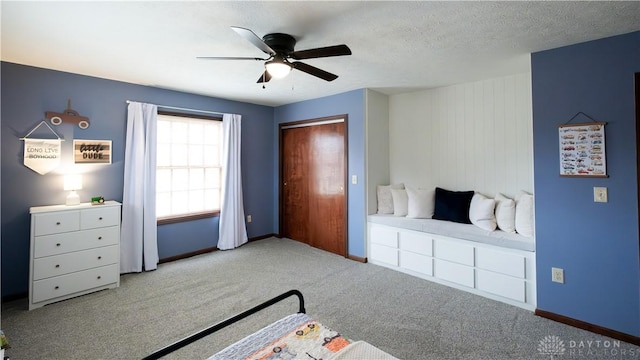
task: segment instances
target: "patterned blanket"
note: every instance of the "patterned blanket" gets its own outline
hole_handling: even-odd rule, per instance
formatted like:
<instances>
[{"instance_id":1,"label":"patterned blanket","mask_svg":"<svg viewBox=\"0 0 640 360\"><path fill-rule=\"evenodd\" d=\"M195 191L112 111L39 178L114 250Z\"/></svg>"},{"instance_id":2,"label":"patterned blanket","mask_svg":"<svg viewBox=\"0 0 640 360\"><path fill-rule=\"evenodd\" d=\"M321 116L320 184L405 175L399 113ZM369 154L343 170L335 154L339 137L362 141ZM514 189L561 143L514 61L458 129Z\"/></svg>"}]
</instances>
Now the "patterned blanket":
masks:
<instances>
[{"instance_id":1,"label":"patterned blanket","mask_svg":"<svg viewBox=\"0 0 640 360\"><path fill-rule=\"evenodd\" d=\"M297 359L327 359L333 354L348 346L352 342L338 333L322 325L305 314L292 314L235 343L212 356L209 360L247 359L256 360Z\"/></svg>"}]
</instances>

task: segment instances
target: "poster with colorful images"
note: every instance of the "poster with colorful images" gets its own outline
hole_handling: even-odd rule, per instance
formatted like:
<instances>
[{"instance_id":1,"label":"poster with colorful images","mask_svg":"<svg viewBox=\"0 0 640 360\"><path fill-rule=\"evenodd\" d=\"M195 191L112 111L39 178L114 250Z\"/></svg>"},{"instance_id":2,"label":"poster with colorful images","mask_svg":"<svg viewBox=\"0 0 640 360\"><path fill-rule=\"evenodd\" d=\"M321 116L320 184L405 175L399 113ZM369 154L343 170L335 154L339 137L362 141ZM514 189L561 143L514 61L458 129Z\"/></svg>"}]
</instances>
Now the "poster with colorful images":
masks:
<instances>
[{"instance_id":1,"label":"poster with colorful images","mask_svg":"<svg viewBox=\"0 0 640 360\"><path fill-rule=\"evenodd\" d=\"M560 175L568 177L608 177L606 170L605 141L605 123L597 122L585 124L568 124L559 126L560 164Z\"/></svg>"}]
</instances>

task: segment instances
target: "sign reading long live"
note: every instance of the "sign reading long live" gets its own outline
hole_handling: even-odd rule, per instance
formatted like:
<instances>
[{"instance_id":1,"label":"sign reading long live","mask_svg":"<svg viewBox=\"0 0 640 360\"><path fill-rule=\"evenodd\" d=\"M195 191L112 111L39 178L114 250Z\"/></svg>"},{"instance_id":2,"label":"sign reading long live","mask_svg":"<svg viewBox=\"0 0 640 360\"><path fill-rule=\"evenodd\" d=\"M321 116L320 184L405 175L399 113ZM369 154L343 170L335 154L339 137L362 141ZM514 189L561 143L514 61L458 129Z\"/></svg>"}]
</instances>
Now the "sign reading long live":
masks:
<instances>
[{"instance_id":1,"label":"sign reading long live","mask_svg":"<svg viewBox=\"0 0 640 360\"><path fill-rule=\"evenodd\" d=\"M61 154L61 139L32 139L24 138L24 164L25 166L42 175L46 174L59 166Z\"/></svg>"}]
</instances>

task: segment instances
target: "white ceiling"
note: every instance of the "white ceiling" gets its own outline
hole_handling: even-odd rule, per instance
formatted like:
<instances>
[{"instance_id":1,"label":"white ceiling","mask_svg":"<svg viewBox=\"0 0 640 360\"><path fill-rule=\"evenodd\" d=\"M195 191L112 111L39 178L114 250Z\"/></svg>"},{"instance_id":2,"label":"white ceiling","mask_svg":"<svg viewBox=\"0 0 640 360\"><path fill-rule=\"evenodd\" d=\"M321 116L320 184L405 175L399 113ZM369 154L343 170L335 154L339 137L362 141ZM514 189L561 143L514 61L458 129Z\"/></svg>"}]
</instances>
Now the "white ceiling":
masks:
<instances>
[{"instance_id":1,"label":"white ceiling","mask_svg":"<svg viewBox=\"0 0 640 360\"><path fill-rule=\"evenodd\" d=\"M640 30L640 1L620 2L556 2L354 1L319 2L305 1L191 1L27 2L2 0L1 5L1 59L5 61L234 100L274 106L365 88L370 88L389 94L453 84L530 71L529 53ZM234 56L263 57L263 53L232 30L230 26L249 28L261 37L267 33L282 32L293 35L297 40L296 50L347 43L353 52L351 56L303 60L309 64L339 75L335 81L327 82L296 70L283 80L271 80L264 89L256 82L263 71L262 62L198 60L196 56Z\"/></svg>"}]
</instances>

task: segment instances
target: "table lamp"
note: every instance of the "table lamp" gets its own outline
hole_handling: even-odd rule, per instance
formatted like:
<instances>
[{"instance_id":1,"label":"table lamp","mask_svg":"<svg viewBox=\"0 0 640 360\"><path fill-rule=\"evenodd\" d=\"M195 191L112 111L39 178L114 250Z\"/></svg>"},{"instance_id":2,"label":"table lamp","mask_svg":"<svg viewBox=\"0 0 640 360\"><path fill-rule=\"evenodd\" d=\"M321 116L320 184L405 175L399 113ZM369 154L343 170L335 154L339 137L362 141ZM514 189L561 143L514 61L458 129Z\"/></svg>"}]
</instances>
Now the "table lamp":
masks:
<instances>
[{"instance_id":1,"label":"table lamp","mask_svg":"<svg viewBox=\"0 0 640 360\"><path fill-rule=\"evenodd\" d=\"M80 204L79 195L75 192L82 189L82 176L79 174L68 174L64 176L64 191L70 191L66 199L66 205L76 205Z\"/></svg>"}]
</instances>

